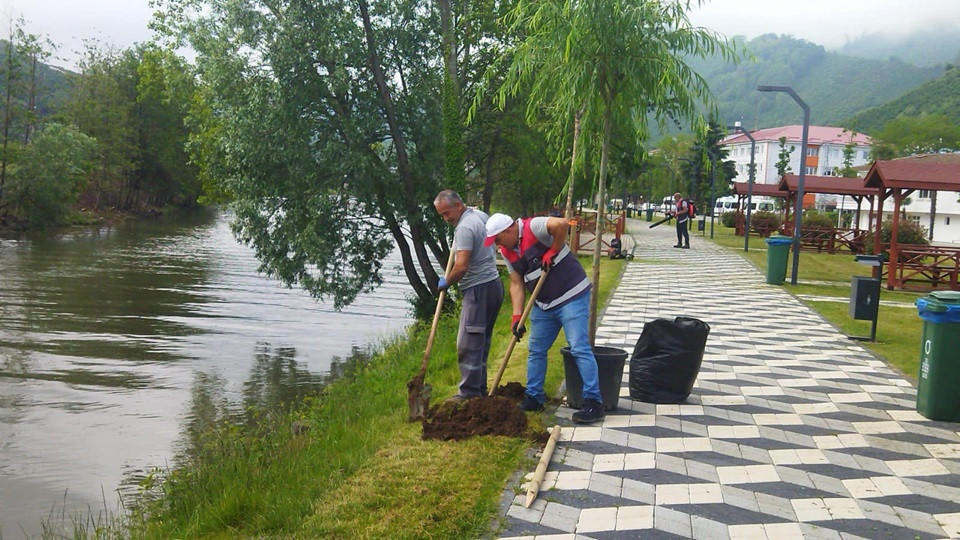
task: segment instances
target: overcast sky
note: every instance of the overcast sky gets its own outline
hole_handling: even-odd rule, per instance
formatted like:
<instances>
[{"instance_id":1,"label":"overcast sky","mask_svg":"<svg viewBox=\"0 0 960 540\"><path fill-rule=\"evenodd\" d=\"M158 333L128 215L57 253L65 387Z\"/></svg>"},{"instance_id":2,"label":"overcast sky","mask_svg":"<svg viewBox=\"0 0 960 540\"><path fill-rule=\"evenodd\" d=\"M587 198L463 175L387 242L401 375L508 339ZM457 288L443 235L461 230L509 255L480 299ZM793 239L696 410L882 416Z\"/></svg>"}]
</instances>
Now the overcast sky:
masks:
<instances>
[{"instance_id":1,"label":"overcast sky","mask_svg":"<svg viewBox=\"0 0 960 540\"><path fill-rule=\"evenodd\" d=\"M960 0L714 0L690 14L694 24L712 29L728 37L744 35L750 38L766 33L789 34L832 48L840 46L847 40L875 31L902 32L933 24L960 27ZM28 22L28 31L48 36L60 45L58 66L74 67L77 57L74 51L82 49L82 40L94 38L121 47L149 39L150 33L146 26L151 13L147 0L0 0L5 22L10 14L23 15Z\"/></svg>"}]
</instances>

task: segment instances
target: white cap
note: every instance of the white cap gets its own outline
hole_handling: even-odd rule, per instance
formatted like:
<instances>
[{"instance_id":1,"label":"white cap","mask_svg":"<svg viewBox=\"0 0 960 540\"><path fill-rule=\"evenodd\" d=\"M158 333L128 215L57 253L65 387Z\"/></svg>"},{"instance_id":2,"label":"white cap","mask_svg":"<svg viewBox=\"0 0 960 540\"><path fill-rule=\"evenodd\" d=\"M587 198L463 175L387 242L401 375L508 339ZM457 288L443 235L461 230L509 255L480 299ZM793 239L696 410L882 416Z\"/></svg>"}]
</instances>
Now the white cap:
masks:
<instances>
[{"instance_id":1,"label":"white cap","mask_svg":"<svg viewBox=\"0 0 960 540\"><path fill-rule=\"evenodd\" d=\"M484 242L484 246L490 246L494 244L496 236L514 223L514 221L510 216L500 213L495 213L488 218L485 228L486 230L486 238Z\"/></svg>"}]
</instances>

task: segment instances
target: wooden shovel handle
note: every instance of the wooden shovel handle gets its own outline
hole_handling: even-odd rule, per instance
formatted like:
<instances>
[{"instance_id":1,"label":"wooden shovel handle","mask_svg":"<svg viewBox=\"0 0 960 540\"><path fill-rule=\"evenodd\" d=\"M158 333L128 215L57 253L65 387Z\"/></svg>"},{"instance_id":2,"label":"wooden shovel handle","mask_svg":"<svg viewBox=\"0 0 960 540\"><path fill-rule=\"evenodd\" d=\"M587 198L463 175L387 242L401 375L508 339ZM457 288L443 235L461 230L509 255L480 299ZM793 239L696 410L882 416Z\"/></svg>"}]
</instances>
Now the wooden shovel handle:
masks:
<instances>
[{"instance_id":1,"label":"wooden shovel handle","mask_svg":"<svg viewBox=\"0 0 960 540\"><path fill-rule=\"evenodd\" d=\"M445 296L446 290L440 292L437 303L427 344L423 355L420 372L421 375L425 374L426 367L433 347L439 320ZM452 246L446 267L444 277L449 274L452 269L454 262L454 252Z\"/></svg>"},{"instance_id":2,"label":"wooden shovel handle","mask_svg":"<svg viewBox=\"0 0 960 540\"><path fill-rule=\"evenodd\" d=\"M489 393L494 396L511 355L519 338L513 335L505 354L499 366ZM548 271L544 271L538 281L532 293L518 322L518 326L524 324L528 317L543 285L547 277Z\"/></svg>"}]
</instances>

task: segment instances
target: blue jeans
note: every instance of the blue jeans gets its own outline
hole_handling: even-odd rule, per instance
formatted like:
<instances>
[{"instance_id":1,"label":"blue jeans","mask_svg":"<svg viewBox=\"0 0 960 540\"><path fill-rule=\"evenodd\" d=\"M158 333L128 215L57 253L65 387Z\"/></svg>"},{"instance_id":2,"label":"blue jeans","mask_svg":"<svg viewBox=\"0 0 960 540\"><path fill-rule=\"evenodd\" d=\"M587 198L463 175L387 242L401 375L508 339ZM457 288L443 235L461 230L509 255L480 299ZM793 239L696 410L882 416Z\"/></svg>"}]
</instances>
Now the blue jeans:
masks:
<instances>
[{"instance_id":1,"label":"blue jeans","mask_svg":"<svg viewBox=\"0 0 960 540\"><path fill-rule=\"evenodd\" d=\"M598 382L598 368L589 340L589 306L591 293L587 291L563 305L549 310L543 310L535 305L530 315L531 328L528 345L529 353L527 364L527 379L526 394L542 404L547 400L543 389L547 365L547 352L553 344L562 328L583 381L582 397L586 400L592 400L602 403Z\"/></svg>"}]
</instances>

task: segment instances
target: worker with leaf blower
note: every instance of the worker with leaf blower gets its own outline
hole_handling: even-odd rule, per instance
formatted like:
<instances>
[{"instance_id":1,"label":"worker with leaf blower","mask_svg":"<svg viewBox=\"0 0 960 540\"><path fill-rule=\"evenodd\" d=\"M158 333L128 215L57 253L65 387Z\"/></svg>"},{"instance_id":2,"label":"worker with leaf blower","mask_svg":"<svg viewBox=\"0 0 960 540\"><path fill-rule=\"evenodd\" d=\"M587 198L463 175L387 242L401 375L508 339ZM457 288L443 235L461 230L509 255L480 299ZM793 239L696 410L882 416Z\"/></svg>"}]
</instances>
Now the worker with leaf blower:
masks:
<instances>
[{"instance_id":1,"label":"worker with leaf blower","mask_svg":"<svg viewBox=\"0 0 960 540\"><path fill-rule=\"evenodd\" d=\"M583 407L572 416L577 423L591 423L603 418L605 413L599 388L597 364L589 338L589 312L591 283L576 257L566 245L568 223L564 218L540 217L514 220L509 216L497 213L491 216L486 223L486 245L497 244L506 262L510 277L510 293L513 310L512 333L519 338L525 333L522 315L526 291L532 291L543 272L548 272L530 315L531 329L528 348L526 396L519 406L525 411L543 410L546 399L544 388L548 351L563 329L583 382L582 395L584 399Z\"/></svg>"},{"instance_id":2,"label":"worker with leaf blower","mask_svg":"<svg viewBox=\"0 0 960 540\"><path fill-rule=\"evenodd\" d=\"M495 251L485 244L485 224L489 216L478 209L467 207L454 190L443 190L437 196L433 204L437 211L447 223L455 227L452 249L456 255L452 270L439 279L437 288L442 291L455 284L459 286L461 297L461 312L457 340L458 361L461 377L457 394L446 401L454 403L461 403L471 398L486 395L487 379L487 360L490 349L494 326L504 297L504 290L496 265Z\"/></svg>"}]
</instances>

